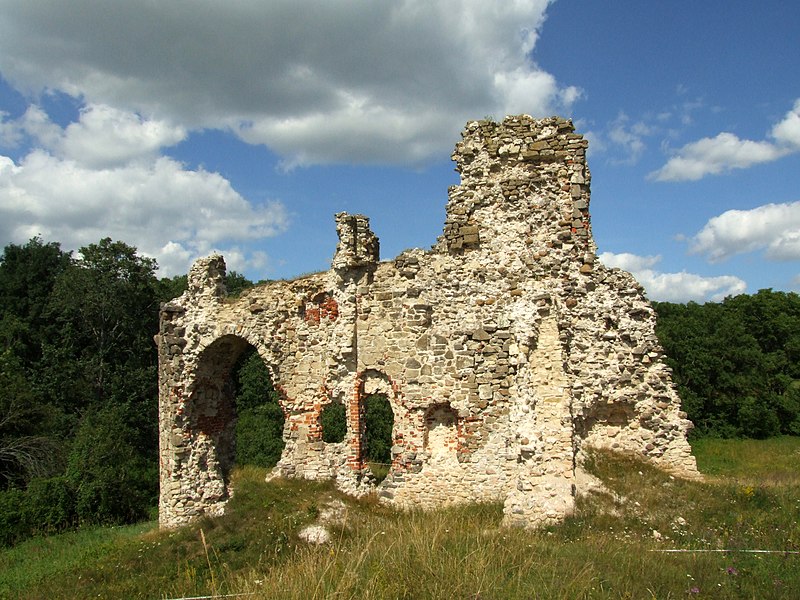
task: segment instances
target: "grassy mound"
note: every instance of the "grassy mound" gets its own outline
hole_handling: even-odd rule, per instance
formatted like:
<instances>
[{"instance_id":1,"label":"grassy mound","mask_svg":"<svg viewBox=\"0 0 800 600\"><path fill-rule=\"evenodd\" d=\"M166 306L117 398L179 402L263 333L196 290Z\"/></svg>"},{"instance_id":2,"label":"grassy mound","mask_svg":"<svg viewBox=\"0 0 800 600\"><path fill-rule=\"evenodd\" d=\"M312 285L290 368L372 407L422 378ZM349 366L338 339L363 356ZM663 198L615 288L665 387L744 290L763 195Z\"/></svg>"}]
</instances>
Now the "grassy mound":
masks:
<instances>
[{"instance_id":1,"label":"grassy mound","mask_svg":"<svg viewBox=\"0 0 800 600\"><path fill-rule=\"evenodd\" d=\"M764 441L702 440L695 448L701 470L709 475L704 482L684 482L632 459L604 453L594 454L588 468L604 482L606 490L579 499L576 514L562 525L534 532L501 528L501 505L479 505L422 513L399 513L370 501L358 502L339 495L329 484L282 480L264 483L264 471L245 467L236 473L234 497L224 517L205 519L174 532L158 532L154 525L86 531L30 541L0 554L0 598L175 598L242 593L251 598L549 598L800 598L800 554L800 504L800 437ZM298 539L298 531L317 520L332 502L343 508L346 525L331 526L332 541L314 547ZM750 550L778 550L782 553L754 553Z\"/></svg>"}]
</instances>

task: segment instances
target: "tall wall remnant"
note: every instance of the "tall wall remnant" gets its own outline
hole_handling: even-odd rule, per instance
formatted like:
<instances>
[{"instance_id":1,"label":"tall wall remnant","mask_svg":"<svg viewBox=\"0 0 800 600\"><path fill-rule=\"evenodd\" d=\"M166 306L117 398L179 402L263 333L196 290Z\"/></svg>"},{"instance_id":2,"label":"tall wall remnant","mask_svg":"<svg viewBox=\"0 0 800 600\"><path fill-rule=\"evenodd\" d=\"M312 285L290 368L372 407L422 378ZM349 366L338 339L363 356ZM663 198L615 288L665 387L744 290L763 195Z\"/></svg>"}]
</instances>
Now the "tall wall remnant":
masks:
<instances>
[{"instance_id":1,"label":"tall wall remnant","mask_svg":"<svg viewBox=\"0 0 800 600\"><path fill-rule=\"evenodd\" d=\"M589 174L585 159L587 143L567 119L518 116L501 121L469 121L453 155L462 183L450 189L443 234L431 251L407 250L391 261L379 262L378 241L364 215L336 214L339 242L330 271L290 281L273 282L248 290L235 300L225 299L223 258L218 255L196 261L190 272L188 292L162 307L159 337L160 393L161 525L176 526L202 514L219 514L230 494L228 474L234 459L235 404L229 372L247 345L255 347L272 374L285 416L285 450L273 473L284 476L333 479L346 492L359 495L376 488L363 452L363 397L377 392L387 395L394 417L391 471L376 489L383 500L396 505L430 507L456 502L504 500L505 523L528 526L557 522L572 510L586 449L608 447L637 454L677 474L694 477L698 472L685 437L688 427L654 332L655 315L631 274L598 263L589 218ZM341 443L323 443L319 416L331 401L346 406L347 434Z\"/></svg>"}]
</instances>

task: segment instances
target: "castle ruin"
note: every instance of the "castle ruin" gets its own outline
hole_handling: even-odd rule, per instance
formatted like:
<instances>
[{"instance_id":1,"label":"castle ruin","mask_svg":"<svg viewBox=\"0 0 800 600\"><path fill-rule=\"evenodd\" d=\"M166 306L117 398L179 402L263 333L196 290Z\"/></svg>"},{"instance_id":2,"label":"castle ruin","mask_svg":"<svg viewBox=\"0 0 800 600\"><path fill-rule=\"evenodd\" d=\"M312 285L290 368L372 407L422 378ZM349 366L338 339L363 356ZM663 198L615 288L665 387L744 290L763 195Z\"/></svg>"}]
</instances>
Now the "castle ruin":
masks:
<instances>
[{"instance_id":1,"label":"castle ruin","mask_svg":"<svg viewBox=\"0 0 800 600\"><path fill-rule=\"evenodd\" d=\"M334 480L339 488L355 496L376 490L382 500L401 507L434 507L456 502L503 501L505 524L531 526L558 522L571 512L582 485L581 466L587 449L602 447L633 453L680 476L697 476L697 468L685 436L689 428L654 331L655 315L640 286L628 272L607 268L597 260L589 213L590 177L585 158L587 143L567 119L514 116L500 122L469 121L453 154L462 183L450 188L443 234L431 250L409 249L390 261L379 261L379 242L363 215L336 214L339 242L329 271L292 280L267 283L247 290L237 299L226 299L224 258L215 255L195 262L189 274L189 291L162 307L159 335L160 521L165 528L180 525L202 514L220 514L231 492L228 478L235 456L235 402L230 373L242 351L253 345L271 373L285 417L283 453L273 475ZM394 416L391 472L377 487L364 456L364 397L378 392L387 396ZM346 408L347 434L341 443L322 442L320 411L336 401Z\"/></svg>"}]
</instances>

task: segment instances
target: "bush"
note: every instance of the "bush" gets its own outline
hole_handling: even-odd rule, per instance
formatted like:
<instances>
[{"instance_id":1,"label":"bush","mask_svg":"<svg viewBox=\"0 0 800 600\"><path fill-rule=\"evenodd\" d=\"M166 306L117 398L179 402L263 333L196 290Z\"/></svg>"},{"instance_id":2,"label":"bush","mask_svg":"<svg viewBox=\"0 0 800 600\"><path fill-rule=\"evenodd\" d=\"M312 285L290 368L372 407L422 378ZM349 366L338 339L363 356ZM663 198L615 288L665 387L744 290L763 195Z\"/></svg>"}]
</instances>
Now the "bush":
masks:
<instances>
[{"instance_id":1,"label":"bush","mask_svg":"<svg viewBox=\"0 0 800 600\"><path fill-rule=\"evenodd\" d=\"M321 412L320 417L320 423L322 430L322 438L325 443L341 443L345 438L347 429L346 414L345 406L341 402L333 401L325 406Z\"/></svg>"},{"instance_id":2,"label":"bush","mask_svg":"<svg viewBox=\"0 0 800 600\"><path fill-rule=\"evenodd\" d=\"M236 464L272 468L279 460L284 447L283 437L284 415L278 401L278 395L274 388L269 371L255 348L250 347L240 358L234 368L233 377L236 390L236 405L238 417L236 427Z\"/></svg>"},{"instance_id":3,"label":"bush","mask_svg":"<svg viewBox=\"0 0 800 600\"><path fill-rule=\"evenodd\" d=\"M25 490L13 488L0 492L0 545L11 545L35 534L50 534L66 529L74 524L73 498L74 493L66 478L62 477L33 479Z\"/></svg>"},{"instance_id":4,"label":"bush","mask_svg":"<svg viewBox=\"0 0 800 600\"><path fill-rule=\"evenodd\" d=\"M35 479L31 481L25 492L25 505L23 509L23 517L29 531L34 534L38 533L49 534L70 527L75 521L74 505L75 501L74 491L65 476L43 479Z\"/></svg>"},{"instance_id":5,"label":"bush","mask_svg":"<svg viewBox=\"0 0 800 600\"><path fill-rule=\"evenodd\" d=\"M75 513L79 521L104 524L128 523L146 518L151 504L155 502L157 490L157 478L156 467L148 463L136 449L136 432L127 425L127 420L121 407L108 406L84 417L78 430L69 455L66 477L69 484L75 491Z\"/></svg>"},{"instance_id":6,"label":"bush","mask_svg":"<svg viewBox=\"0 0 800 600\"><path fill-rule=\"evenodd\" d=\"M757 439L764 439L770 437L779 435L781 427L780 421L775 411L766 403L757 401L754 397L750 396L743 399L739 407L738 414L738 421L743 431L747 432L748 436Z\"/></svg>"},{"instance_id":7,"label":"bush","mask_svg":"<svg viewBox=\"0 0 800 600\"><path fill-rule=\"evenodd\" d=\"M267 403L260 406L241 410L239 414L236 429L236 460L239 465L251 465L268 468L275 466L280 458L283 450L284 444L282 436L284 423L284 417L281 407L276 403Z\"/></svg>"},{"instance_id":8,"label":"bush","mask_svg":"<svg viewBox=\"0 0 800 600\"><path fill-rule=\"evenodd\" d=\"M376 394L364 398L364 438L366 459L371 462L390 463L391 459L392 435L394 416L389 402L385 395Z\"/></svg>"},{"instance_id":9,"label":"bush","mask_svg":"<svg viewBox=\"0 0 800 600\"><path fill-rule=\"evenodd\" d=\"M6 546L11 545L23 537L27 537L28 531L23 517L22 510L24 503L24 491L12 488L4 491L0 491L0 545Z\"/></svg>"}]
</instances>

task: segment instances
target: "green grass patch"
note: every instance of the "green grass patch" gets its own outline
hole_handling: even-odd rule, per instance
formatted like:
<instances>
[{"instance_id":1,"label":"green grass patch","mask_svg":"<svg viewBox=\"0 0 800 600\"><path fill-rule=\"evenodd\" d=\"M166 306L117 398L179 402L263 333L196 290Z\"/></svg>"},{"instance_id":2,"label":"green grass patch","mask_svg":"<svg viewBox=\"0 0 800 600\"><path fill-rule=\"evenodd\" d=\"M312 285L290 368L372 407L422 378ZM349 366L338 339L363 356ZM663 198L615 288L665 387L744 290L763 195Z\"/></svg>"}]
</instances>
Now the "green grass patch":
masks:
<instances>
[{"instance_id":1,"label":"green grass patch","mask_svg":"<svg viewBox=\"0 0 800 600\"><path fill-rule=\"evenodd\" d=\"M51 581L61 582L86 565L102 560L118 546L136 543L142 536L156 528L156 524L151 522L121 527L88 527L75 531L44 537L35 537L0 552L0 598L19 597L27 590L37 589Z\"/></svg>"},{"instance_id":2,"label":"green grass patch","mask_svg":"<svg viewBox=\"0 0 800 600\"><path fill-rule=\"evenodd\" d=\"M761 441L708 440L696 445L700 468L714 475L703 481L683 481L628 457L599 452L592 455L586 467L606 485L604 491L578 498L577 511L561 525L535 531L501 528L502 508L498 503L466 506L428 512L400 512L378 505L374 498L358 501L340 496L330 484L288 480L264 481L264 470L248 468L235 472L235 495L223 517L202 520L174 532L162 532L140 528L110 530L109 537L93 545L69 534L30 542L0 554L4 580L0 598L175 598L216 594L250 593L252 598L433 598L496 599L569 598L800 598L800 556L791 553L753 554L752 549L795 551L800 550L800 477L791 459L800 439ZM332 526L332 543L311 547L296 536L302 527L315 521L332 500L344 502L347 526ZM38 561L42 563L40 574L23 579L21 573ZM57 559L71 547L75 555L64 563ZM35 550L32 542L52 544Z\"/></svg>"},{"instance_id":3,"label":"green grass patch","mask_svg":"<svg viewBox=\"0 0 800 600\"><path fill-rule=\"evenodd\" d=\"M763 440L703 438L691 441L693 453L696 457L700 471L711 476L720 476L728 478L756 480L761 483L773 483L796 484L800 483L800 437L792 436L782 436Z\"/></svg>"}]
</instances>

